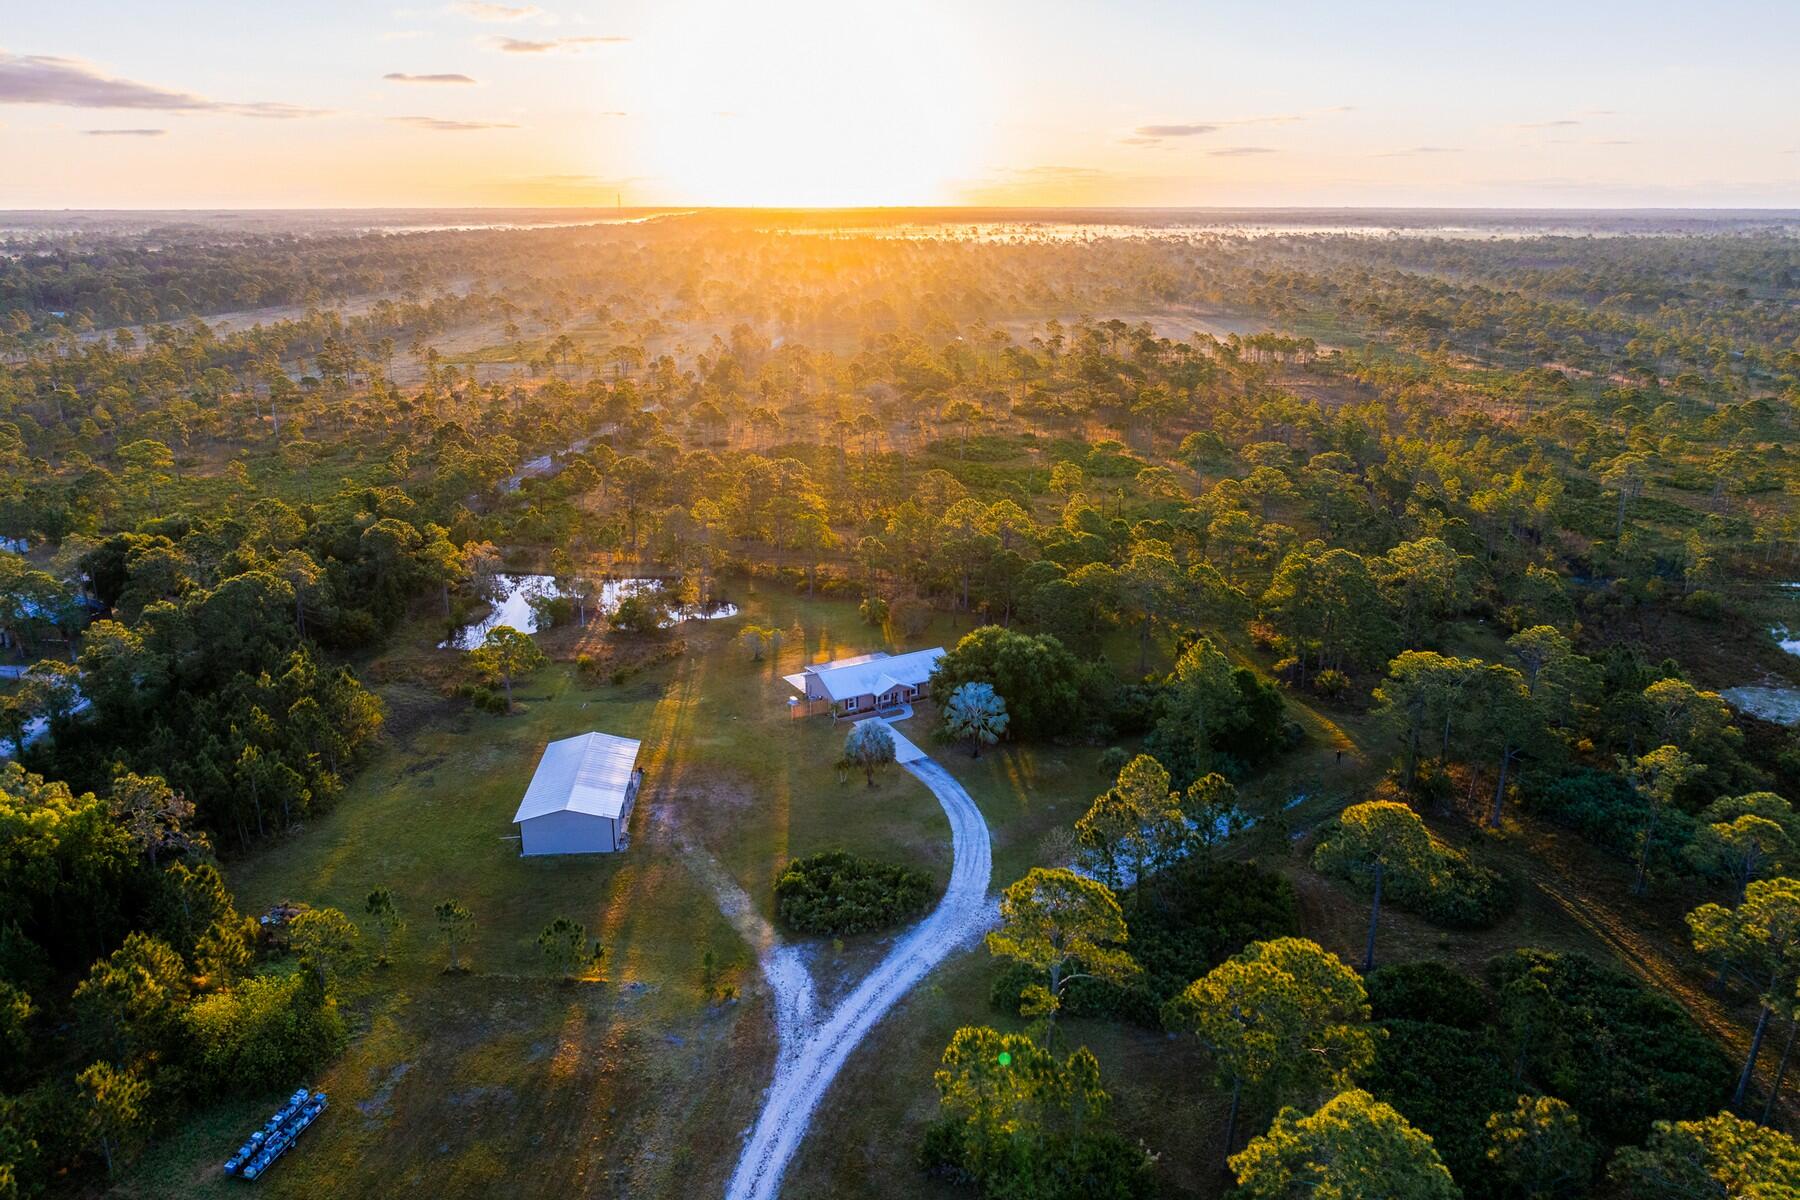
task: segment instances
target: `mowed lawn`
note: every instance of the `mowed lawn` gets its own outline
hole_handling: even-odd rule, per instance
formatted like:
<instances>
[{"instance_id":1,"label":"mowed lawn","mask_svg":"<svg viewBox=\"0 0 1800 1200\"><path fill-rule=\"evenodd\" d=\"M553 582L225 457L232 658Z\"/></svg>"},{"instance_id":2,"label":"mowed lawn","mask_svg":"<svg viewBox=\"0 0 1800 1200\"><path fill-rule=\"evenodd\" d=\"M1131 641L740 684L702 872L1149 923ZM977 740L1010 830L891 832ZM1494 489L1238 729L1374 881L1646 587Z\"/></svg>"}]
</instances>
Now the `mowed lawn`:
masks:
<instances>
[{"instance_id":1,"label":"mowed lawn","mask_svg":"<svg viewBox=\"0 0 1800 1200\"><path fill-rule=\"evenodd\" d=\"M926 865L944 882L950 862L948 826L931 794L907 773L890 768L871 789L834 771L846 727L823 717L791 721L780 676L816 659L883 648L882 634L857 620L854 605L770 592L733 596L746 607L740 619L683 625L684 656L619 684L586 680L569 664L556 664L515 687L522 711L504 718L474 711L414 681L443 664L425 625L375 669L391 712L387 742L330 814L226 871L243 912L284 900L339 907L359 918L371 887L390 886L409 927L396 939L393 963L349 987L352 1047L320 1080L333 1107L259 1187L272 1196L508 1195L685 1196L719 1194L771 1072L774 1033L752 952L727 922L679 843L716 858L771 918L773 879L788 858L834 847ZM529 860L519 857L511 818L545 741L591 729L643 739L646 780L625 854ZM218 1164L270 1109L274 1096L217 1107L157 1148L123 1189L143 1196L226 1194ZM603 981L569 985L553 977L533 939L561 914L583 921L606 945ZM432 907L453 897L474 914L465 974L448 974ZM821 986L854 971L880 944L820 949ZM701 995L702 957L711 948L741 1000L710 1007ZM737 638L746 620L783 629L780 652L757 663ZM931 645L958 636L947 623L914 642Z\"/></svg>"}]
</instances>

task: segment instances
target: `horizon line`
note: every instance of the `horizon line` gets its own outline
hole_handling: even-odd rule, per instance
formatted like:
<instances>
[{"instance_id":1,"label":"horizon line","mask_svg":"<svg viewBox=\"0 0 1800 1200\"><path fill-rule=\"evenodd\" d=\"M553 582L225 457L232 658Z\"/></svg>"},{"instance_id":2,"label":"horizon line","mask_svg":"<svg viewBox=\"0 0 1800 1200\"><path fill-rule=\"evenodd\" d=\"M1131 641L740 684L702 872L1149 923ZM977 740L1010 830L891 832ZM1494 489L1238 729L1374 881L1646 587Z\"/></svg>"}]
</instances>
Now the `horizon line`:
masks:
<instances>
[{"instance_id":1,"label":"horizon line","mask_svg":"<svg viewBox=\"0 0 1800 1200\"><path fill-rule=\"evenodd\" d=\"M818 205L796 204L649 204L626 206L595 204L483 205L430 204L270 206L100 207L79 206L0 208L0 215L46 214L275 213L441 212L718 213L757 212L1111 212L1134 213L1213 212L1612 213L1728 213L1800 215L1799 200L1794 206L1704 205L1428 205L1318 204L1150 205L1069 204L968 204Z\"/></svg>"}]
</instances>

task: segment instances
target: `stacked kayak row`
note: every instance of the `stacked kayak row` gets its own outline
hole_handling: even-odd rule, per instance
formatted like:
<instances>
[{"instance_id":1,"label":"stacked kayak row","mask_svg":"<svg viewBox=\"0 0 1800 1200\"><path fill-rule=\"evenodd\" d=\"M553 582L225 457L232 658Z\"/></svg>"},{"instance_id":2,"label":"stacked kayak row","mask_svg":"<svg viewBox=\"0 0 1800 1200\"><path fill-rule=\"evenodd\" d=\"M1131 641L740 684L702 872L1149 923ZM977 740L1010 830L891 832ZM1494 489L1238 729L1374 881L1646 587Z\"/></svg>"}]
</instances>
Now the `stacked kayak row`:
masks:
<instances>
[{"instance_id":1,"label":"stacked kayak row","mask_svg":"<svg viewBox=\"0 0 1800 1200\"><path fill-rule=\"evenodd\" d=\"M225 1175L251 1180L257 1179L290 1147L298 1137L327 1107L326 1094L302 1088L296 1091L283 1106L226 1161L223 1168Z\"/></svg>"}]
</instances>

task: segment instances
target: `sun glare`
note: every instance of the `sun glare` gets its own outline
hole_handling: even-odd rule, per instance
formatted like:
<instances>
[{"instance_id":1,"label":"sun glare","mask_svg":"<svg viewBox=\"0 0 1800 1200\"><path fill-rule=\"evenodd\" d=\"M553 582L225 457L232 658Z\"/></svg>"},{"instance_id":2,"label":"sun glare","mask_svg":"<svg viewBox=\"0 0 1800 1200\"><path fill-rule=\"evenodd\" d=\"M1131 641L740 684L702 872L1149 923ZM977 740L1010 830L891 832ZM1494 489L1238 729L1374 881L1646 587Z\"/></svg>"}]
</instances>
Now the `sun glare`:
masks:
<instances>
[{"instance_id":1,"label":"sun glare","mask_svg":"<svg viewBox=\"0 0 1800 1200\"><path fill-rule=\"evenodd\" d=\"M641 141L634 159L645 166L650 187L682 202L721 205L819 206L936 203L952 199L952 183L976 171L992 124L989 94L973 55L963 49L955 17L931 5L901 4L866 9L819 0L794 0L784 4L745 6L701 16L692 6L672 5L661 18L676 24L690 21L680 79L661 80L656 106L635 124Z\"/></svg>"}]
</instances>

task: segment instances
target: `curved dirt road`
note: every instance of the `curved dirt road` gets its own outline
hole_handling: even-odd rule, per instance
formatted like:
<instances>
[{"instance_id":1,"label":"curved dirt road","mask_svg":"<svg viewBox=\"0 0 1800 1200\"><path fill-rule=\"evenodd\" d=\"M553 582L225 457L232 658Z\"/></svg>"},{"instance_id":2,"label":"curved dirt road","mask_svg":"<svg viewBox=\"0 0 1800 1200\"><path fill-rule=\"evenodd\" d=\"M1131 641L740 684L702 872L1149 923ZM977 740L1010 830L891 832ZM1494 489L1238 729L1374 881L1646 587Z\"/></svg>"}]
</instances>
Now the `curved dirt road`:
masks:
<instances>
[{"instance_id":1,"label":"curved dirt road","mask_svg":"<svg viewBox=\"0 0 1800 1200\"><path fill-rule=\"evenodd\" d=\"M726 1200L774 1200L782 1176L805 1134L813 1114L845 1060L894 1003L954 949L985 928L992 912L985 899L991 872L991 845L985 821L963 787L936 763L924 758L904 766L931 789L948 817L952 828L954 861L951 877L940 904L902 939L838 1007L809 1029L780 1018L802 1007L783 993L792 972L764 970L776 993L780 1050L773 1082L726 1190Z\"/></svg>"}]
</instances>

